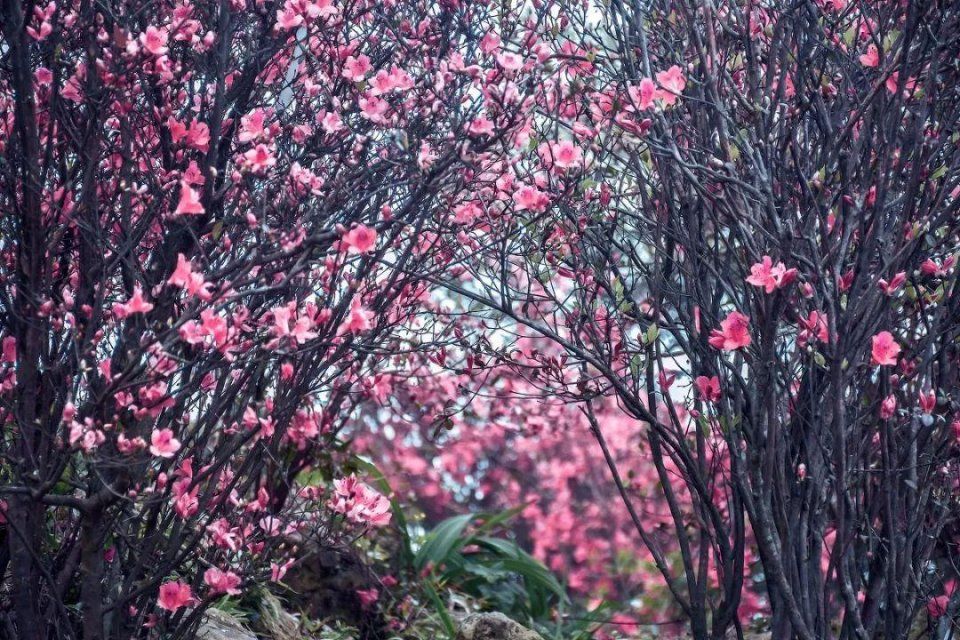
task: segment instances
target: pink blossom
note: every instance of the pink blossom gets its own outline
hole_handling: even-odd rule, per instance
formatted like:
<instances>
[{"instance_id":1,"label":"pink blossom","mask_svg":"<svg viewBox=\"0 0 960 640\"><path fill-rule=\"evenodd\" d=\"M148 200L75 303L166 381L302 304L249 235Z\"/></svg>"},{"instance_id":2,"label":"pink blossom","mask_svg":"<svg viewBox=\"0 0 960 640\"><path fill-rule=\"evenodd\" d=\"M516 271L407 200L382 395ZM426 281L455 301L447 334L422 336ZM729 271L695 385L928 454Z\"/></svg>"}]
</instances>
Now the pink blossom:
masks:
<instances>
[{"instance_id":1,"label":"pink blossom","mask_svg":"<svg viewBox=\"0 0 960 640\"><path fill-rule=\"evenodd\" d=\"M340 329L352 333L360 333L369 330L373 328L372 320L374 316L373 312L364 308L359 297L355 297L352 301L349 313L347 318Z\"/></svg>"},{"instance_id":2,"label":"pink blossom","mask_svg":"<svg viewBox=\"0 0 960 640\"><path fill-rule=\"evenodd\" d=\"M283 579L289 569L294 563L295 559L290 559L281 565L276 563L271 563L271 582L278 582Z\"/></svg>"},{"instance_id":3,"label":"pink blossom","mask_svg":"<svg viewBox=\"0 0 960 640\"><path fill-rule=\"evenodd\" d=\"M489 135L493 134L494 130L494 123L483 115L472 120L468 128L469 133L474 136Z\"/></svg>"},{"instance_id":4,"label":"pink blossom","mask_svg":"<svg viewBox=\"0 0 960 640\"><path fill-rule=\"evenodd\" d=\"M116 444L119 451L124 454L130 454L143 449L147 446L142 437L136 437L132 439L129 439L122 433L117 436L117 440Z\"/></svg>"},{"instance_id":5,"label":"pink blossom","mask_svg":"<svg viewBox=\"0 0 960 640\"><path fill-rule=\"evenodd\" d=\"M881 409L880 414L882 419L890 419L895 415L898 404L896 396L890 393L881 403Z\"/></svg>"},{"instance_id":6,"label":"pink blossom","mask_svg":"<svg viewBox=\"0 0 960 640\"><path fill-rule=\"evenodd\" d=\"M187 519L196 514L199 510L199 502L197 496L200 487L196 487L194 491L190 492L179 492L179 495L175 495L174 502L174 511L181 519Z\"/></svg>"},{"instance_id":7,"label":"pink blossom","mask_svg":"<svg viewBox=\"0 0 960 640\"><path fill-rule=\"evenodd\" d=\"M884 279L878 279L878 286L886 295L891 296L895 294L902 286L906 280L906 272L898 272L889 282Z\"/></svg>"},{"instance_id":8,"label":"pink blossom","mask_svg":"<svg viewBox=\"0 0 960 640\"><path fill-rule=\"evenodd\" d=\"M657 82L663 89L658 96L665 105L673 105L686 86L686 80L680 67L675 65L664 71L658 72L656 75Z\"/></svg>"},{"instance_id":9,"label":"pink blossom","mask_svg":"<svg viewBox=\"0 0 960 640\"><path fill-rule=\"evenodd\" d=\"M628 94L633 102L635 107L641 110L649 109L653 104L656 94L656 86L653 80L649 78L642 78L638 86L630 86L628 89Z\"/></svg>"},{"instance_id":10,"label":"pink blossom","mask_svg":"<svg viewBox=\"0 0 960 640\"><path fill-rule=\"evenodd\" d=\"M291 30L296 28L303 24L303 16L296 9L292 2L287 0L282 9L277 11L277 28L285 30Z\"/></svg>"},{"instance_id":11,"label":"pink blossom","mask_svg":"<svg viewBox=\"0 0 960 640\"><path fill-rule=\"evenodd\" d=\"M920 392L918 398L918 404L923 414L930 415L935 409L937 400L935 391L929 390L924 392Z\"/></svg>"},{"instance_id":12,"label":"pink blossom","mask_svg":"<svg viewBox=\"0 0 960 640\"><path fill-rule=\"evenodd\" d=\"M192 263L181 253L178 256L176 268L167 281L169 285L178 287L184 289L191 295L196 296L202 300L209 300L211 296L209 289L213 286L209 283L205 282L203 275L193 271Z\"/></svg>"},{"instance_id":13,"label":"pink blossom","mask_svg":"<svg viewBox=\"0 0 960 640\"><path fill-rule=\"evenodd\" d=\"M883 331L872 337L872 364L875 366L889 366L896 365L901 349L891 333L887 331Z\"/></svg>"},{"instance_id":14,"label":"pink blossom","mask_svg":"<svg viewBox=\"0 0 960 640\"><path fill-rule=\"evenodd\" d=\"M204 581L210 588L211 594L219 594L238 595L241 593L239 587L241 579L238 575L231 571L222 571L215 567L211 567L204 572Z\"/></svg>"},{"instance_id":15,"label":"pink blossom","mask_svg":"<svg viewBox=\"0 0 960 640\"><path fill-rule=\"evenodd\" d=\"M240 547L240 543L238 530L234 527L231 527L229 522L225 518L221 518L206 527L207 534L210 536L212 542L216 547L230 550L236 552Z\"/></svg>"},{"instance_id":16,"label":"pink blossom","mask_svg":"<svg viewBox=\"0 0 960 640\"><path fill-rule=\"evenodd\" d=\"M349 253L360 254L367 253L371 251L375 248L377 236L376 230L363 224L358 224L345 233L342 238L341 246L349 251Z\"/></svg>"},{"instance_id":17,"label":"pink blossom","mask_svg":"<svg viewBox=\"0 0 960 640\"><path fill-rule=\"evenodd\" d=\"M813 339L826 343L829 337L827 317L822 313L815 310L810 312L806 318L801 317L799 320L800 328L798 339L800 346L804 346Z\"/></svg>"},{"instance_id":18,"label":"pink blossom","mask_svg":"<svg viewBox=\"0 0 960 640\"><path fill-rule=\"evenodd\" d=\"M181 181L181 185L180 198L177 207L175 211L175 215L197 214L203 214L205 210L200 200L199 193L193 189L191 185L185 181Z\"/></svg>"},{"instance_id":19,"label":"pink blossom","mask_svg":"<svg viewBox=\"0 0 960 640\"><path fill-rule=\"evenodd\" d=\"M266 132L264 125L266 118L266 111L263 109L256 109L241 118L241 128L237 138L239 142L244 143L255 141L265 136Z\"/></svg>"},{"instance_id":20,"label":"pink blossom","mask_svg":"<svg viewBox=\"0 0 960 640\"><path fill-rule=\"evenodd\" d=\"M929 599L927 603L927 610L930 617L935 618L939 618L946 615L950 600L949 596L942 594Z\"/></svg>"},{"instance_id":21,"label":"pink blossom","mask_svg":"<svg viewBox=\"0 0 960 640\"><path fill-rule=\"evenodd\" d=\"M379 591L375 588L371 588L369 589L360 589L356 590L356 595L358 596L362 608L367 609L373 606L379 600Z\"/></svg>"},{"instance_id":22,"label":"pink blossom","mask_svg":"<svg viewBox=\"0 0 960 640\"><path fill-rule=\"evenodd\" d=\"M151 435L151 444L148 450L155 456L166 458L172 458L181 447L180 441L175 438L172 429L164 429L160 430L154 430Z\"/></svg>"},{"instance_id":23,"label":"pink blossom","mask_svg":"<svg viewBox=\"0 0 960 640\"><path fill-rule=\"evenodd\" d=\"M523 59L520 55L508 52L502 52L495 55L495 57L498 65L507 71L514 72L520 70L523 66Z\"/></svg>"},{"instance_id":24,"label":"pink blossom","mask_svg":"<svg viewBox=\"0 0 960 640\"><path fill-rule=\"evenodd\" d=\"M951 256L944 260L942 264L932 259L927 259L920 265L920 272L927 276L938 277L945 277L953 267L956 261L955 256Z\"/></svg>"},{"instance_id":25,"label":"pink blossom","mask_svg":"<svg viewBox=\"0 0 960 640\"><path fill-rule=\"evenodd\" d=\"M549 203L549 197L544 193L535 187L528 185L522 185L514 194L513 199L518 211L527 210L537 212L543 212Z\"/></svg>"},{"instance_id":26,"label":"pink blossom","mask_svg":"<svg viewBox=\"0 0 960 640\"><path fill-rule=\"evenodd\" d=\"M875 44L870 44L867 49L866 53L859 56L859 60L862 65L869 68L876 68L879 64L879 54L878 49Z\"/></svg>"},{"instance_id":27,"label":"pink blossom","mask_svg":"<svg viewBox=\"0 0 960 640\"><path fill-rule=\"evenodd\" d=\"M155 306L144 298L142 288L137 284L129 300L122 304L114 305L113 310L115 315L119 318L125 318L131 315L147 313L153 309Z\"/></svg>"},{"instance_id":28,"label":"pink blossom","mask_svg":"<svg viewBox=\"0 0 960 640\"><path fill-rule=\"evenodd\" d=\"M2 355L0 355L3 362L12 363L16 361L17 353L17 342L15 336L7 336L3 338L2 345Z\"/></svg>"},{"instance_id":29,"label":"pink blossom","mask_svg":"<svg viewBox=\"0 0 960 640\"><path fill-rule=\"evenodd\" d=\"M480 45L480 49L484 54L489 55L498 51L501 45L501 39L494 31L489 31L481 38Z\"/></svg>"},{"instance_id":30,"label":"pink blossom","mask_svg":"<svg viewBox=\"0 0 960 640\"><path fill-rule=\"evenodd\" d=\"M205 152L209 149L210 134L208 125L202 122L194 122L190 127L187 133L187 144L191 147L200 151Z\"/></svg>"},{"instance_id":31,"label":"pink blossom","mask_svg":"<svg viewBox=\"0 0 960 640\"><path fill-rule=\"evenodd\" d=\"M317 118L322 128L327 134L332 135L344 129L344 126L340 114L334 111L326 111L318 114Z\"/></svg>"},{"instance_id":32,"label":"pink blossom","mask_svg":"<svg viewBox=\"0 0 960 640\"><path fill-rule=\"evenodd\" d=\"M708 343L719 350L730 351L746 347L751 344L751 337L749 331L749 318L738 311L732 311L721 323L719 329L713 329Z\"/></svg>"},{"instance_id":33,"label":"pink blossom","mask_svg":"<svg viewBox=\"0 0 960 640\"><path fill-rule=\"evenodd\" d=\"M144 33L140 35L140 41L144 48L151 54L155 56L162 56L168 52L167 44L168 40L168 35L167 31L151 25L147 27Z\"/></svg>"},{"instance_id":34,"label":"pink blossom","mask_svg":"<svg viewBox=\"0 0 960 640\"><path fill-rule=\"evenodd\" d=\"M343 76L348 79L357 82L364 80L366 76L372 69L371 61L368 56L362 54L356 57L350 55L345 61L343 69Z\"/></svg>"},{"instance_id":35,"label":"pink blossom","mask_svg":"<svg viewBox=\"0 0 960 640\"><path fill-rule=\"evenodd\" d=\"M787 269L782 261L773 266L772 257L764 255L761 263L757 263L751 266L751 275L746 278L746 282L755 286L763 288L767 294L771 293L775 290L787 286L796 279L797 269Z\"/></svg>"},{"instance_id":36,"label":"pink blossom","mask_svg":"<svg viewBox=\"0 0 960 640\"><path fill-rule=\"evenodd\" d=\"M545 150L541 151L541 156L549 163L558 168L565 169L576 167L582 164L583 160L583 155L581 149L571 141L567 140L557 142L549 143Z\"/></svg>"},{"instance_id":37,"label":"pink blossom","mask_svg":"<svg viewBox=\"0 0 960 640\"><path fill-rule=\"evenodd\" d=\"M262 173L276 164L276 159L271 149L265 144L261 143L244 153L242 157L243 164L254 173Z\"/></svg>"},{"instance_id":38,"label":"pink blossom","mask_svg":"<svg viewBox=\"0 0 960 640\"><path fill-rule=\"evenodd\" d=\"M700 395L703 399L709 402L718 402L721 396L719 379L716 375L709 378L705 376L698 376L695 380L695 384Z\"/></svg>"},{"instance_id":39,"label":"pink blossom","mask_svg":"<svg viewBox=\"0 0 960 640\"><path fill-rule=\"evenodd\" d=\"M453 223L471 225L475 220L483 215L484 211L480 204L476 201L470 201L457 205L454 209Z\"/></svg>"},{"instance_id":40,"label":"pink blossom","mask_svg":"<svg viewBox=\"0 0 960 640\"><path fill-rule=\"evenodd\" d=\"M421 144L418 155L417 160L418 165L422 172L429 169L437 159L438 155L427 141L423 141Z\"/></svg>"},{"instance_id":41,"label":"pink blossom","mask_svg":"<svg viewBox=\"0 0 960 640\"><path fill-rule=\"evenodd\" d=\"M885 85L887 91L893 94L896 94L900 84L899 72L894 71L886 80ZM916 78L911 77L904 80L904 92L908 94L912 93L916 86Z\"/></svg>"},{"instance_id":42,"label":"pink blossom","mask_svg":"<svg viewBox=\"0 0 960 640\"><path fill-rule=\"evenodd\" d=\"M388 121L385 115L389 109L389 103L378 97L369 94L359 99L359 104L363 117L377 124L387 124Z\"/></svg>"},{"instance_id":43,"label":"pink blossom","mask_svg":"<svg viewBox=\"0 0 960 640\"><path fill-rule=\"evenodd\" d=\"M367 485L361 482L354 476L334 480L334 490L333 494L328 502L328 506L335 512L345 515L349 521L362 525L383 526L389 523L391 517L389 500Z\"/></svg>"},{"instance_id":44,"label":"pink blossom","mask_svg":"<svg viewBox=\"0 0 960 640\"><path fill-rule=\"evenodd\" d=\"M189 583L178 581L165 582L160 587L157 603L160 608L170 612L174 612L183 607L193 604L195 601Z\"/></svg>"}]
</instances>

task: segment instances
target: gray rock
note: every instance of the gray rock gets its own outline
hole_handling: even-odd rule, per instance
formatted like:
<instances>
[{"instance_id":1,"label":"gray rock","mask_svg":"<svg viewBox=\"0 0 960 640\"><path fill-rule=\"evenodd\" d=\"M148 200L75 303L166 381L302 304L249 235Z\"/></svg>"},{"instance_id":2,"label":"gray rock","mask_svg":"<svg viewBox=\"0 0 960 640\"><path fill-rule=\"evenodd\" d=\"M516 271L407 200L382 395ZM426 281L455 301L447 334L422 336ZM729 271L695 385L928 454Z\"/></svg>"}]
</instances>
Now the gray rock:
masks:
<instances>
[{"instance_id":1,"label":"gray rock","mask_svg":"<svg viewBox=\"0 0 960 640\"><path fill-rule=\"evenodd\" d=\"M494 612L495 613L477 613L466 616L461 622L456 640L542 640L540 635L502 614Z\"/></svg>"},{"instance_id":2,"label":"gray rock","mask_svg":"<svg viewBox=\"0 0 960 640\"><path fill-rule=\"evenodd\" d=\"M200 640L258 640L252 632L245 628L241 622L229 614L219 610L211 608L204 612L202 621L196 637Z\"/></svg>"}]
</instances>

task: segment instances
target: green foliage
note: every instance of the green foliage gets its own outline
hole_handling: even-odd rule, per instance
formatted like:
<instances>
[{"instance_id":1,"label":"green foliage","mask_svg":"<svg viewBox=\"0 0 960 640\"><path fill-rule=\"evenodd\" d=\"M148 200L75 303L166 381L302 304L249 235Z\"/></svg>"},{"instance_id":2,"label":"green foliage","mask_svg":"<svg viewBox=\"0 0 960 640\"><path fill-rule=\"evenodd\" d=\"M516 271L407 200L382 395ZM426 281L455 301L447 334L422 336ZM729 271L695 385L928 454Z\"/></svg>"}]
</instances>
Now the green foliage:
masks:
<instances>
[{"instance_id":1,"label":"green foliage","mask_svg":"<svg viewBox=\"0 0 960 640\"><path fill-rule=\"evenodd\" d=\"M485 606L527 623L545 622L555 606L568 603L567 594L558 580L544 565L524 551L513 541L493 534L497 528L519 512L521 507L495 514L467 514L455 516L442 522L426 535L422 544L415 555L413 565L416 570L429 572L425 587L428 597L438 608L438 616L447 613L438 594L443 589L449 589L478 600Z\"/></svg>"}]
</instances>

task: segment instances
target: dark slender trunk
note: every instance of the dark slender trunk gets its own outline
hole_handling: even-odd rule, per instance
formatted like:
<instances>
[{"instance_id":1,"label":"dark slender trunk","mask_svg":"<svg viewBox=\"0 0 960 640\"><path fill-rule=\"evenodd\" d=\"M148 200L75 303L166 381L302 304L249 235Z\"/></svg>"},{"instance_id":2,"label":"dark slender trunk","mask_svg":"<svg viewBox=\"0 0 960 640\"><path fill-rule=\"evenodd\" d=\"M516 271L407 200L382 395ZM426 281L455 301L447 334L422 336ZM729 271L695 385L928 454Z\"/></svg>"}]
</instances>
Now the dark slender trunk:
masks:
<instances>
[{"instance_id":1,"label":"dark slender trunk","mask_svg":"<svg viewBox=\"0 0 960 640\"><path fill-rule=\"evenodd\" d=\"M45 636L43 621L40 611L40 569L36 562L39 556L41 525L43 514L42 506L26 496L16 496L9 499L7 512L8 528L8 543L11 572L11 583L17 633L18 640L44 640Z\"/></svg>"},{"instance_id":2,"label":"dark slender trunk","mask_svg":"<svg viewBox=\"0 0 960 640\"><path fill-rule=\"evenodd\" d=\"M85 514L81 532L81 602L83 617L83 640L103 640L104 636L103 614L103 586L105 566L103 553L104 529L102 522L103 513L99 510Z\"/></svg>"}]
</instances>

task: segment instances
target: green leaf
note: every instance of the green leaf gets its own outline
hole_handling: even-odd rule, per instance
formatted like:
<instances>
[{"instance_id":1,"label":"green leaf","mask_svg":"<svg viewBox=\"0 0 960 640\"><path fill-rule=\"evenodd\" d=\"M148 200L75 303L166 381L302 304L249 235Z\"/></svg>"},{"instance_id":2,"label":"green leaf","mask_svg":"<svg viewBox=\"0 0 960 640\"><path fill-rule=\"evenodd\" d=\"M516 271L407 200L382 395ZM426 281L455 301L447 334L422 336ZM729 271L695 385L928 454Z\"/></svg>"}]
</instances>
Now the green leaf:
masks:
<instances>
[{"instance_id":1,"label":"green leaf","mask_svg":"<svg viewBox=\"0 0 960 640\"><path fill-rule=\"evenodd\" d=\"M445 605L434 588L429 582L424 582L424 589L427 595L434 607L448 635L451 640L456 637L456 627Z\"/></svg>"},{"instance_id":2,"label":"green leaf","mask_svg":"<svg viewBox=\"0 0 960 640\"><path fill-rule=\"evenodd\" d=\"M529 505L525 503L493 514L477 514L477 518L481 519L481 523L476 530L476 534L489 532L497 526L506 522L521 512Z\"/></svg>"},{"instance_id":3,"label":"green leaf","mask_svg":"<svg viewBox=\"0 0 960 640\"><path fill-rule=\"evenodd\" d=\"M659 328L656 323L652 323L648 328L646 332L646 344L653 344L657 339L659 335Z\"/></svg>"},{"instance_id":4,"label":"green leaf","mask_svg":"<svg viewBox=\"0 0 960 640\"><path fill-rule=\"evenodd\" d=\"M474 540L478 545L504 557L513 558L519 557L518 553L519 549L515 543L501 538L483 537L478 537Z\"/></svg>"},{"instance_id":5,"label":"green leaf","mask_svg":"<svg viewBox=\"0 0 960 640\"><path fill-rule=\"evenodd\" d=\"M566 599L566 592L551 571L539 561L527 553L514 542L500 538L482 537L477 537L474 542L480 546L489 550L502 557L502 566L523 578L528 587L533 586L548 592L555 596L562 601Z\"/></svg>"},{"instance_id":6,"label":"green leaf","mask_svg":"<svg viewBox=\"0 0 960 640\"><path fill-rule=\"evenodd\" d=\"M452 517L438 524L426 537L425 541L414 557L414 567L418 570L422 570L429 562L441 566L451 552L459 549L467 543L466 539L461 538L461 534L475 517L472 513Z\"/></svg>"},{"instance_id":7,"label":"green leaf","mask_svg":"<svg viewBox=\"0 0 960 640\"><path fill-rule=\"evenodd\" d=\"M624 301L624 287L622 282L619 278L615 278L613 284L613 289L614 297L615 301L618 306Z\"/></svg>"}]
</instances>

